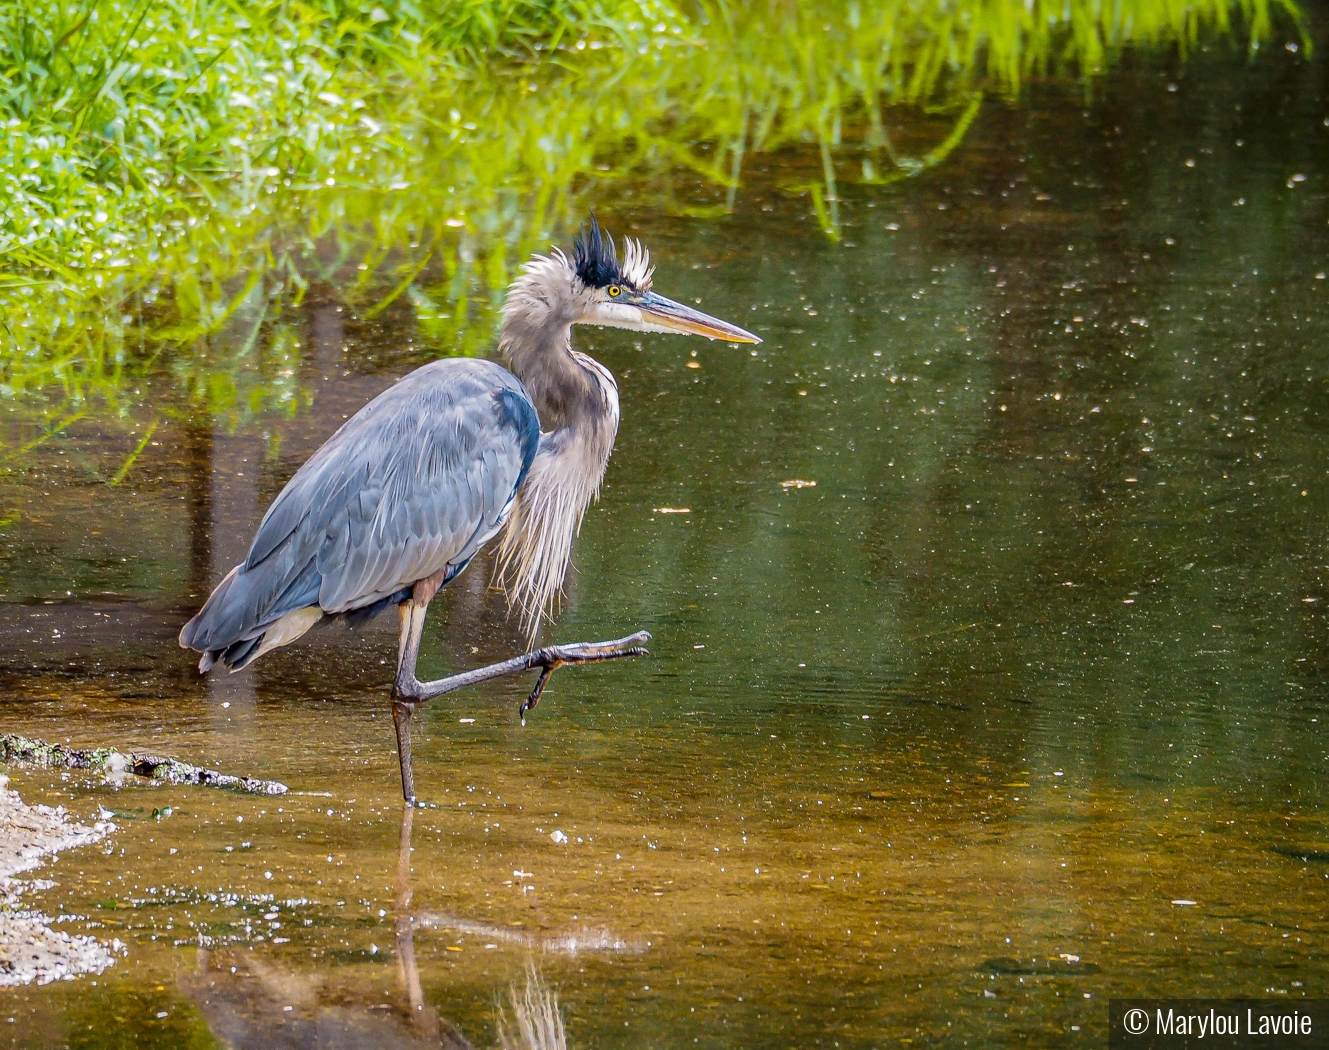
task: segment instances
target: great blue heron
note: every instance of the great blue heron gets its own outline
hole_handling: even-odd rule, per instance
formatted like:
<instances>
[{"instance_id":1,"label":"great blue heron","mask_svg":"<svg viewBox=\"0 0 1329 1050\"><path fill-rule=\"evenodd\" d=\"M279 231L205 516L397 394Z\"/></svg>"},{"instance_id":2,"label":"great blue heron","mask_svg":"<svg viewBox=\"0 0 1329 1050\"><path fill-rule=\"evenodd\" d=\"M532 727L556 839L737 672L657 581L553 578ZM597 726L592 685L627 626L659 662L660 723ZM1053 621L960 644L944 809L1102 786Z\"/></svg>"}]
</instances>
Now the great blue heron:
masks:
<instances>
[{"instance_id":1,"label":"great blue heron","mask_svg":"<svg viewBox=\"0 0 1329 1050\"><path fill-rule=\"evenodd\" d=\"M530 260L508 291L499 343L512 371L484 359L436 360L409 374L361 408L299 469L266 512L245 561L231 570L180 634L180 645L202 652L201 673L218 664L236 672L273 648L292 643L325 616L364 620L394 603L400 608L400 643L392 699L404 798L415 800L409 730L416 704L461 687L529 669L541 670L521 713L534 708L553 670L562 665L644 654L645 631L612 641L549 646L494 664L429 682L417 680L416 665L427 607L438 591L461 572L485 543L502 533L498 562L512 603L519 606L531 640L565 577L574 535L590 502L597 496L620 420L617 384L607 368L571 347L571 325L589 324L641 331L693 334L731 342L760 343L751 333L654 293L648 252L636 241L625 239L622 260L592 216L569 258L559 249Z\"/></svg>"}]
</instances>

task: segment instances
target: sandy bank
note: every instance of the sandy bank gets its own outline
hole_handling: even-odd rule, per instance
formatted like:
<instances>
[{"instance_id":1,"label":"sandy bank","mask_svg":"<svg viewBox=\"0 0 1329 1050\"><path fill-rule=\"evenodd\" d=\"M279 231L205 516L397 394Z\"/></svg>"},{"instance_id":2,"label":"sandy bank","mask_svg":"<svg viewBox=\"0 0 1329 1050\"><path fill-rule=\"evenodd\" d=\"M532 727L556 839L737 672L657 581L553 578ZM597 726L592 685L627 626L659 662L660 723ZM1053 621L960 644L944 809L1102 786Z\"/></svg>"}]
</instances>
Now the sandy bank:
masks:
<instances>
[{"instance_id":1,"label":"sandy bank","mask_svg":"<svg viewBox=\"0 0 1329 1050\"><path fill-rule=\"evenodd\" d=\"M25 890L48 887L49 883L19 881L14 876L40 866L45 859L70 848L96 843L116 829L109 821L87 826L71 819L63 808L24 804L17 792L8 789L8 777L0 773L0 987L67 979L86 973L100 973L115 962L115 956L125 948L117 939L106 944L90 936L74 936L51 928L48 916L24 908L20 897Z\"/></svg>"}]
</instances>

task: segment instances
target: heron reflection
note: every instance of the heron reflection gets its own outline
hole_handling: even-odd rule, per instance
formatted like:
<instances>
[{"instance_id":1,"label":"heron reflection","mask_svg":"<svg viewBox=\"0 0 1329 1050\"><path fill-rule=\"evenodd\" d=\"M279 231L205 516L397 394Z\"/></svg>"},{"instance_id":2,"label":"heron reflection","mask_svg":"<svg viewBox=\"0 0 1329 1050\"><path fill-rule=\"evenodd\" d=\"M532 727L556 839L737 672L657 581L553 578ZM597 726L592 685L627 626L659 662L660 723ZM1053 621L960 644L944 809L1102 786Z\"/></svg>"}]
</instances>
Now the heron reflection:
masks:
<instances>
[{"instance_id":1,"label":"heron reflection","mask_svg":"<svg viewBox=\"0 0 1329 1050\"><path fill-rule=\"evenodd\" d=\"M451 915L415 912L410 850L416 808L403 805L395 870L393 927L396 969L394 1001L348 1003L344 988L334 987L331 974L299 973L284 968L256 953L198 948L197 968L179 979L181 990L194 1001L213 1035L230 1050L470 1050L474 1045L462 1031L427 1001L422 985L416 933L443 929L502 941L529 953L522 980L506 989L506 1002L496 1001L495 1028L501 1050L567 1050L566 1032L556 993L550 988L534 958L538 954L575 954L586 951L637 952L645 949L640 942L617 936L605 928L553 930L543 934L525 934Z\"/></svg>"}]
</instances>

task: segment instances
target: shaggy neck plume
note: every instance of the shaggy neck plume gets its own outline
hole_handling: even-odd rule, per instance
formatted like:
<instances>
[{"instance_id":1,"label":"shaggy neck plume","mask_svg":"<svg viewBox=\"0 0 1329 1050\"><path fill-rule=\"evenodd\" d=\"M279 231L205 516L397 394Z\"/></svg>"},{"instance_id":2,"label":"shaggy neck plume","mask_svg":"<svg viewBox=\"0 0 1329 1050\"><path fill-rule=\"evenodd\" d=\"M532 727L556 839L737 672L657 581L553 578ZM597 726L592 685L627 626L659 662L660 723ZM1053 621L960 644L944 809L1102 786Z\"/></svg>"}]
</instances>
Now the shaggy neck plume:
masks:
<instances>
[{"instance_id":1,"label":"shaggy neck plume","mask_svg":"<svg viewBox=\"0 0 1329 1050\"><path fill-rule=\"evenodd\" d=\"M523 382L536 405L542 429L539 451L516 497L514 508L499 549L499 577L508 592L510 603L520 607L523 625L533 643L543 615L553 611L567 571L573 542L587 507L597 496L614 443L619 417L617 385L607 368L571 347L571 326L579 317L572 291L576 277L566 259L557 251L552 258L535 258L509 291L499 349L508 356L513 373Z\"/></svg>"}]
</instances>

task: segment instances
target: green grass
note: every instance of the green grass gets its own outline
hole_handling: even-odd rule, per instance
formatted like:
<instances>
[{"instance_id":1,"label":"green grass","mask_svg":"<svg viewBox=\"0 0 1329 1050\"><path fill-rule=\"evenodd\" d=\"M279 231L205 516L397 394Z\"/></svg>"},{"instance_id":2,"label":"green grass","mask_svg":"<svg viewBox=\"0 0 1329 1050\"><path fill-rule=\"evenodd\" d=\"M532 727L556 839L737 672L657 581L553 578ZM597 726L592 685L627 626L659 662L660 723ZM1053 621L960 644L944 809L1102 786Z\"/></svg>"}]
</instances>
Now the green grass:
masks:
<instances>
[{"instance_id":1,"label":"green grass","mask_svg":"<svg viewBox=\"0 0 1329 1050\"><path fill-rule=\"evenodd\" d=\"M662 0L380 0L241 4L216 0L0 1L0 115L8 132L0 164L0 396L33 402L49 430L97 398L119 411L131 378L168 357L180 383L213 412L300 409L298 337L283 317L312 284L323 285L364 316L405 300L415 313L421 338L441 352L480 352L492 339L495 307L517 264L623 182L687 171L724 191L731 208L749 156L793 143L813 143L821 156L821 177L784 189L807 194L826 236L838 237L837 184L913 178L946 161L993 93L1013 95L1033 76L1077 76L1090 85L1125 47L1173 43L1188 49L1206 29L1254 44L1270 36L1277 13L1293 28L1300 16L1289 0L848 0L666 3ZM925 109L947 115L943 127L910 153L888 136L882 114L889 106L895 123Z\"/></svg>"},{"instance_id":2,"label":"green grass","mask_svg":"<svg viewBox=\"0 0 1329 1050\"><path fill-rule=\"evenodd\" d=\"M448 2L424 9L408 3L380 5L347 3L243 5L211 0L68 2L0 5L0 111L7 125L7 147L0 160L0 253L9 262L8 283L51 282L76 288L158 260L159 254L193 238L199 224L216 220L219 197L260 205L275 185L323 182L333 170L354 170L375 113L390 119L381 92L416 94L479 70L481 56L507 55L517 64L578 26L592 29L610 24L609 14L591 3ZM651 12L619 2L613 14L641 18Z\"/></svg>"}]
</instances>

